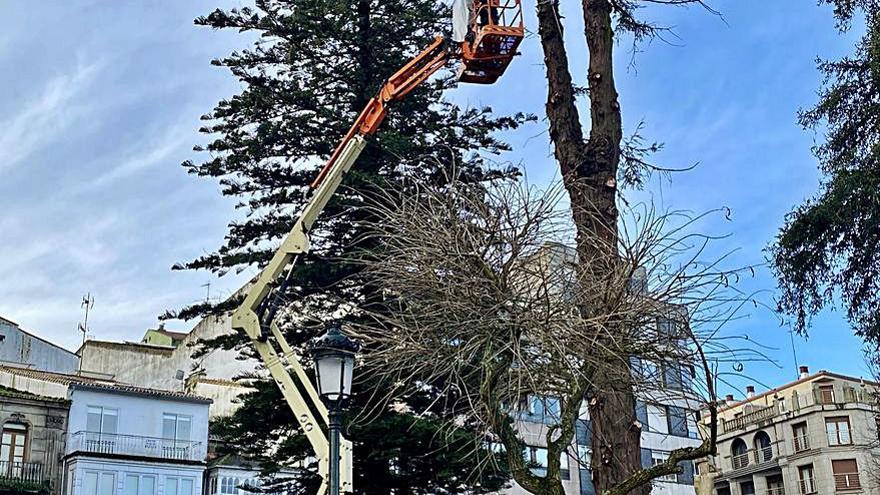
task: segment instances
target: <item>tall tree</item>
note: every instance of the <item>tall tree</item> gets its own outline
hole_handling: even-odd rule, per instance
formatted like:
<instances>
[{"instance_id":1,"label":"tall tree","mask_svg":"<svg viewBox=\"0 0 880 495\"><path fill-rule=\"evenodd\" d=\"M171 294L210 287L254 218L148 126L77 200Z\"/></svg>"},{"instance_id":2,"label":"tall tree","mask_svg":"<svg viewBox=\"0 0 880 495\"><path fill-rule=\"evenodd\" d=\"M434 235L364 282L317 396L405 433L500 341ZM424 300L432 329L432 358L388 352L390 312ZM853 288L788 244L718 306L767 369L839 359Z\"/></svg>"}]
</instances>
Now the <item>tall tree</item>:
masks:
<instances>
[{"instance_id":1,"label":"tall tree","mask_svg":"<svg viewBox=\"0 0 880 495\"><path fill-rule=\"evenodd\" d=\"M634 177L622 164L646 167L641 171L649 171L651 166L637 156L623 154L622 150L634 150L623 142L621 109L614 80L615 32L627 33L637 41L654 36L663 29L640 19L635 15L643 3L636 0L581 0L589 59L587 72L590 125L589 135L585 136L582 128L563 35L563 18L560 13L558 0L538 1L539 34L543 48L548 90L546 110L555 156L571 201L577 239L576 245L581 267L612 276L619 271L613 266L617 263L618 177ZM586 381L592 429L593 457L592 461L593 479L598 494L627 485L627 481L641 469L640 431L635 414L635 399L628 361L610 353L606 367L595 369ZM706 6L699 0L656 0L648 3L678 5L694 4ZM594 307L581 308L587 313L607 311L606 302L596 298ZM598 351L614 348L613 336L607 336L609 341L595 347ZM639 491L650 491L643 484Z\"/></svg>"},{"instance_id":2,"label":"tall tree","mask_svg":"<svg viewBox=\"0 0 880 495\"><path fill-rule=\"evenodd\" d=\"M852 55L833 61L821 61L818 68L825 77L817 105L799 114L800 125L825 132L825 141L813 148L824 177L819 193L789 213L770 251L772 264L782 292L778 309L793 317L796 330L806 334L812 316L839 299L846 308L848 318L855 331L875 349L880 349L880 123L880 2L873 0L823 0L819 3L833 5L840 32L847 32L855 18L864 16L866 32L859 40Z\"/></svg>"},{"instance_id":3,"label":"tall tree","mask_svg":"<svg viewBox=\"0 0 880 495\"><path fill-rule=\"evenodd\" d=\"M296 211L303 205L318 169L381 83L447 27L448 10L438 0L257 0L256 7L216 11L195 20L196 25L256 33L255 45L211 62L227 69L243 84L241 93L219 102L205 117L202 132L213 140L194 149L211 154L202 163L184 162L187 171L199 177L219 180L223 195L239 198L238 207L247 213L242 219L231 222L224 244L217 251L180 265L176 269L205 269L220 274L267 262L276 243L292 226ZM369 144L341 190L328 205L319 228L312 232L313 252L299 261L291 278L295 281L283 296L288 303L279 316L291 343L300 348L321 330L314 320L329 316L344 301L356 304L377 297L377 288L364 284L355 276L360 268L344 260L349 251L372 247L357 229L369 213L360 206L363 189L382 182L399 183L405 176L424 184L439 183L451 168L471 182L488 181L515 173L511 170L492 170L484 161L486 153L500 153L508 147L493 135L528 120L526 116L494 117L489 109L461 108L440 98L453 83L448 75L429 82L394 107L379 133ZM395 485L400 493L478 493L495 489L504 482L504 475L488 474L470 480L472 454L462 447L463 439L434 434L443 426L431 421L417 424L404 412L381 411L371 424L349 432L355 445L357 493L386 493ZM217 426L232 448L253 454L272 452L271 459L278 464L309 460L309 453L279 393L271 382L256 382L257 391L244 397L240 411ZM238 302L234 297L222 305L199 304L168 315L185 318L228 309ZM232 335L202 344L241 349L246 356L251 352L243 335Z\"/></svg>"}]
</instances>

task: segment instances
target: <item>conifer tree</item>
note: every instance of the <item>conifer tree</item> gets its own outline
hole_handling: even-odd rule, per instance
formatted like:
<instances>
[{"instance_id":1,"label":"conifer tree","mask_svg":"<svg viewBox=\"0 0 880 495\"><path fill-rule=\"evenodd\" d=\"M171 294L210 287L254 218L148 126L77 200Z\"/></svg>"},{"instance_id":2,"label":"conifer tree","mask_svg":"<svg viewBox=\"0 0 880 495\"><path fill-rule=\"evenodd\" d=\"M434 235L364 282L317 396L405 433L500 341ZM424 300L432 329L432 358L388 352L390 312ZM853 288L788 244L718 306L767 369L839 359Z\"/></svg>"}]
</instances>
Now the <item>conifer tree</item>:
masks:
<instances>
[{"instance_id":1,"label":"conifer tree","mask_svg":"<svg viewBox=\"0 0 880 495\"><path fill-rule=\"evenodd\" d=\"M232 221L223 244L214 252L174 267L178 269L209 270L219 275L264 263L271 257L279 240L287 233L310 192L308 186L350 124L387 77L448 28L448 9L438 0L257 0L256 7L216 11L195 20L197 25L257 34L253 46L211 62L227 69L243 84L241 93L220 101L203 119L202 132L212 141L195 149L211 155L200 163L184 162L191 175L220 181L222 194L236 198L245 218ZM357 226L367 213L359 207L364 191L387 182L416 181L421 185L442 184L454 168L458 179L477 183L515 175L516 170L490 167L485 157L509 149L495 134L518 126L531 118L523 115L495 117L489 108L462 108L441 98L443 91L455 85L450 72L425 84L395 106L327 208L312 237L312 253L300 259L285 297L288 303L280 315L291 344L301 347L323 330L315 315L327 316L343 302L357 304L378 296L378 290L358 280L358 266L343 260L354 249L371 249L370 241L360 238ZM450 431L441 421L418 421L404 412L379 411L372 421L353 427L347 434L355 443L355 491L366 494L481 493L498 489L507 480L503 472L478 470L478 439ZM270 466L308 460L311 452L274 383L255 380L256 392L244 396L239 411L214 426L230 450L265 459ZM219 305L199 304L166 315L186 319L232 308L238 301L233 298ZM202 343L203 351L213 347L238 348L245 356L252 355L244 335L233 335ZM307 477L294 483L312 488L316 480ZM400 402L415 401L425 398L404 397Z\"/></svg>"}]
</instances>

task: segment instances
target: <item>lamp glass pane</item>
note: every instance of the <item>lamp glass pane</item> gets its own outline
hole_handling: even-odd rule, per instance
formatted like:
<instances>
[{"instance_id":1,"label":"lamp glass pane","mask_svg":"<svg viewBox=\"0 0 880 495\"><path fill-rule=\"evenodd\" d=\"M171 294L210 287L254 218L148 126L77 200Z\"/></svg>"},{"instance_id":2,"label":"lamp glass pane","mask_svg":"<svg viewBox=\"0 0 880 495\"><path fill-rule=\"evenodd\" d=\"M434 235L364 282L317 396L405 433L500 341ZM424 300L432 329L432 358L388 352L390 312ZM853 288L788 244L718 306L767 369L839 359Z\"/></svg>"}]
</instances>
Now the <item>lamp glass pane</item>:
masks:
<instances>
[{"instance_id":1,"label":"lamp glass pane","mask_svg":"<svg viewBox=\"0 0 880 495\"><path fill-rule=\"evenodd\" d=\"M345 397L351 394L352 382L353 377L354 357L349 355L344 358L343 384L343 388L342 392Z\"/></svg>"},{"instance_id":2,"label":"lamp glass pane","mask_svg":"<svg viewBox=\"0 0 880 495\"><path fill-rule=\"evenodd\" d=\"M316 361L318 378L319 394L330 400L338 400L340 389L343 360L340 356L323 356Z\"/></svg>"}]
</instances>

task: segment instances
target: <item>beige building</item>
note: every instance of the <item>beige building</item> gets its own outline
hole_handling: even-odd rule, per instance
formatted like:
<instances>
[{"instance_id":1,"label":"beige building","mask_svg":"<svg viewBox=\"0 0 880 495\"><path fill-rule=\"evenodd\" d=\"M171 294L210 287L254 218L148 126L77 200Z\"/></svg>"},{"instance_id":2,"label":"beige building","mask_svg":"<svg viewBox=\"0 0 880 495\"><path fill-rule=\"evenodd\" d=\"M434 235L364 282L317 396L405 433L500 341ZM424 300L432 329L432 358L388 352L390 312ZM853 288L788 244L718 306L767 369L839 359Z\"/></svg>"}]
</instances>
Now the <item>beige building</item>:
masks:
<instances>
[{"instance_id":1,"label":"beige building","mask_svg":"<svg viewBox=\"0 0 880 495\"><path fill-rule=\"evenodd\" d=\"M250 389L232 379L241 375L252 373L260 368L255 360L241 359L238 350L213 349L198 357L193 357L194 345L200 340L208 340L233 333L228 315L218 316L206 316L188 333L169 332L163 329L147 331L142 342L112 342L96 340L87 340L76 353L81 357L83 371L108 375L120 382L142 387L179 392L185 392L212 399L211 417L222 417L230 415L237 406L234 399Z\"/></svg>"},{"instance_id":2,"label":"beige building","mask_svg":"<svg viewBox=\"0 0 880 495\"><path fill-rule=\"evenodd\" d=\"M880 388L877 383L824 371L812 374L803 366L798 380L759 394L751 387L747 388L745 400L735 401L731 395L719 411L718 430L718 455L700 464L696 484L699 495L783 495L880 494L880 487L876 474L880 466L880 451L878 447L876 394ZM703 416L704 427L708 426L708 418Z\"/></svg>"}]
</instances>

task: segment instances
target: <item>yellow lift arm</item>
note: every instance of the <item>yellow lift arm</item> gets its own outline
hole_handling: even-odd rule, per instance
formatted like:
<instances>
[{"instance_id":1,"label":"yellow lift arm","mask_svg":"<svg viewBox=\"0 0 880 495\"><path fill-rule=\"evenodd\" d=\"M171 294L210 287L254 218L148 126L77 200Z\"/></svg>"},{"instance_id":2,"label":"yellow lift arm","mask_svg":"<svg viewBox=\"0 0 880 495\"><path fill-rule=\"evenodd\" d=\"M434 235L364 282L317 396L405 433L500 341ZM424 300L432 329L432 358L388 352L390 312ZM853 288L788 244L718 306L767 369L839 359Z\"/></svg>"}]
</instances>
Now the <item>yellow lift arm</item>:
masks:
<instances>
[{"instance_id":1,"label":"yellow lift arm","mask_svg":"<svg viewBox=\"0 0 880 495\"><path fill-rule=\"evenodd\" d=\"M312 185L314 191L294 225L271 260L248 289L244 302L232 313L232 328L246 333L278 386L316 454L319 462L319 475L324 479L318 494L324 495L328 488L329 472L329 444L325 431L328 420L328 412L302 366L299 354L293 350L274 321L278 300L268 299L271 292L288 279L297 256L309 251L309 231L366 145L366 137L375 133L387 113L389 104L402 99L444 66L452 58L460 58L463 63L458 78L464 82L491 84L504 72L524 34L520 0L473 0L471 21L474 37L469 41L460 42L454 51L447 50L443 37L437 37L433 43L388 79L379 92L368 104L332 154ZM340 487L342 492L352 492L352 442L342 439L340 453Z\"/></svg>"}]
</instances>

